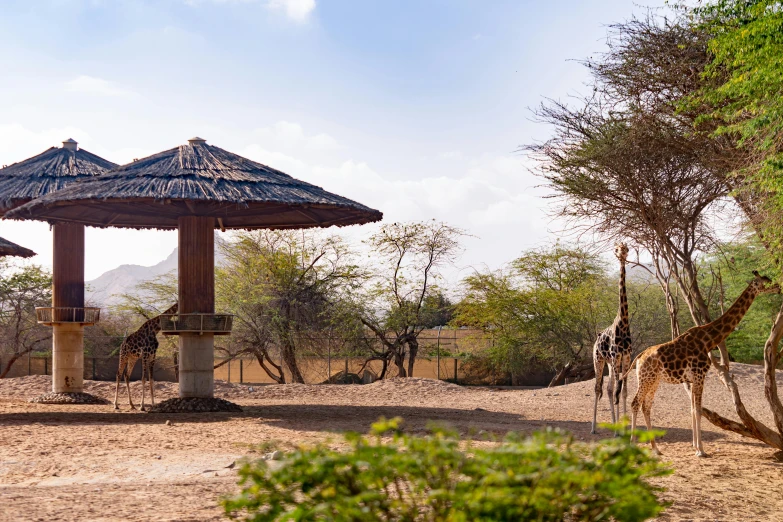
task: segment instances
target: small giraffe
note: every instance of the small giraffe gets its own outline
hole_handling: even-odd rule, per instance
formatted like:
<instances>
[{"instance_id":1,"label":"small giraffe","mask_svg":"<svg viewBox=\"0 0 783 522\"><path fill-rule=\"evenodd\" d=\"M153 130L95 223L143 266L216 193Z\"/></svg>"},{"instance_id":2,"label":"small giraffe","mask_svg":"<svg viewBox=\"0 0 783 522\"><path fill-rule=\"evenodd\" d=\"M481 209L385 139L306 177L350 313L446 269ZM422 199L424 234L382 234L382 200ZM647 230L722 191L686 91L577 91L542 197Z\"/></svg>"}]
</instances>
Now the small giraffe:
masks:
<instances>
[{"instance_id":1,"label":"small giraffe","mask_svg":"<svg viewBox=\"0 0 783 522\"><path fill-rule=\"evenodd\" d=\"M638 390L632 402L632 413L631 430L635 430L638 411L641 407L647 428L651 429L650 413L654 397L661 380L673 384L683 384L691 400L692 445L696 450L696 457L706 457L701 438L702 397L705 378L711 364L709 353L731 333L746 313L754 300L759 294L780 292L778 285L772 285L770 279L753 271L754 278L735 302L722 316L708 324L691 328L673 340L666 343L648 348L636 357L634 361L637 370ZM654 453L660 454L654 439L650 442ZM620 377L622 382L631 372L632 366Z\"/></svg>"},{"instance_id":2,"label":"small giraffe","mask_svg":"<svg viewBox=\"0 0 783 522\"><path fill-rule=\"evenodd\" d=\"M620 242L615 249L615 254L620 262L619 297L619 310L613 324L599 334L593 348L593 359L595 371L594 409L591 434L596 434L597 409L599 400L603 394L603 376L605 364L609 365L609 381L607 385L608 398L611 410L612 423L619 421L619 404L615 404L613 397L617 377L630 367L630 358L632 349L626 288L626 263L628 252L628 246ZM621 381L617 385L617 395L622 391L623 405L623 415L627 410L627 388L623 390Z\"/></svg>"},{"instance_id":3,"label":"small giraffe","mask_svg":"<svg viewBox=\"0 0 783 522\"><path fill-rule=\"evenodd\" d=\"M142 391L141 410L144 411L145 389L145 374L149 383L152 405L154 407L154 379L153 374L155 358L158 346L157 333L161 330L160 315L145 322L139 329L128 336L123 342L120 348L120 358L116 381L114 408L119 409L117 402L121 376L124 379L127 387L129 402L131 409L136 409L133 403L129 383L130 375L137 360L142 359ZM178 304L176 303L161 315L177 313Z\"/></svg>"}]
</instances>

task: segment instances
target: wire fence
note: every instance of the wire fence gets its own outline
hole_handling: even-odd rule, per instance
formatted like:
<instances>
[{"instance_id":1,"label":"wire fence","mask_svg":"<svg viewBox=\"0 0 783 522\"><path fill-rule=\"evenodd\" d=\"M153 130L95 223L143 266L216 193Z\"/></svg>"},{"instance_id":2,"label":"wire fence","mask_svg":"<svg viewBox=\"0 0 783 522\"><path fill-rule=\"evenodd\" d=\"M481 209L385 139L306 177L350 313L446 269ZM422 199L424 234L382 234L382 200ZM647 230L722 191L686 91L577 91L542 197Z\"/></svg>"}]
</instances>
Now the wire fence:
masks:
<instances>
[{"instance_id":1,"label":"wire fence","mask_svg":"<svg viewBox=\"0 0 783 522\"><path fill-rule=\"evenodd\" d=\"M476 363L476 357L486 353L494 344L493 339L476 330L442 328L425 330L418 336L419 348L411 377L431 378L463 384L514 384L528 386L542 386L548 384L554 374L551 370L532 367L511 381L510 376ZM368 362L371 352L367 347L381 348L374 336L360 339L357 345L346 346L326 336L309 338L297 352L297 365L306 383L368 383L378 379L382 373L383 361L373 360ZM216 338L215 378L235 383L270 384L278 382L265 371L255 357L231 357L242 348L233 344L232 336ZM86 354L84 362L84 378L92 380L115 380L119 361L117 352L124 336L85 335L85 343ZM176 337L160 336L161 343L155 365L154 376L157 381L177 381ZM40 353L17 359L7 376L51 375L52 357ZM286 382L292 382L291 370L283 363L281 351L273 348L268 355L281 367ZM389 361L384 378L392 378L399 375L397 366ZM131 379L141 379L141 365L137 363L131 374ZM0 353L0 368L4 368L11 356ZM43 341L41 351L52 345Z\"/></svg>"}]
</instances>

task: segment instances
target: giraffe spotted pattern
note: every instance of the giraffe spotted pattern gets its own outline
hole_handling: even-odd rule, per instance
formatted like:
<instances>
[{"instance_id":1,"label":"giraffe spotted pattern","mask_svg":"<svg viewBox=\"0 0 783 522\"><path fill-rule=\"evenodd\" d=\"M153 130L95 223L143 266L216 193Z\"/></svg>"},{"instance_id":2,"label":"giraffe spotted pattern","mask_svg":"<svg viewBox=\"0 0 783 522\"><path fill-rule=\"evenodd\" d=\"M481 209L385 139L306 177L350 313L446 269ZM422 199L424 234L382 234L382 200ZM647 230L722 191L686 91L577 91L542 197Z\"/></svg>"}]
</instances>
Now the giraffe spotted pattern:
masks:
<instances>
[{"instance_id":1,"label":"giraffe spotted pattern","mask_svg":"<svg viewBox=\"0 0 783 522\"><path fill-rule=\"evenodd\" d=\"M670 342L648 348L634 360L639 386L632 403L631 428L635 430L639 409L643 413L647 429L651 430L651 420L650 415L654 397L660 382L683 385L691 400L692 445L696 450L696 456L706 456L701 439L702 398L705 379L711 365L709 353L728 337L746 313L757 296L764 293L780 292L779 286L771 284L771 280L753 271L754 278L732 306L719 318L708 324L691 328ZM660 454L654 439L650 442L654 451ZM621 377L621 382L625 380L632 368L629 368Z\"/></svg>"},{"instance_id":2,"label":"giraffe spotted pattern","mask_svg":"<svg viewBox=\"0 0 783 522\"><path fill-rule=\"evenodd\" d=\"M120 348L120 358L116 381L114 408L118 409L118 394L121 377L125 380L128 393L128 398L131 409L136 409L133 403L129 383L131 373L137 361L141 358L142 366L142 389L141 410L145 410L145 376L149 384L152 406L154 406L154 365L158 344L157 335L161 328L159 315L147 321L136 331L131 334L125 339ZM177 313L178 304L176 303L161 315Z\"/></svg>"},{"instance_id":3,"label":"giraffe spotted pattern","mask_svg":"<svg viewBox=\"0 0 783 522\"><path fill-rule=\"evenodd\" d=\"M628 252L628 246L620 242L615 249L615 254L620 262L619 297L619 310L613 324L599 334L593 348L593 360L596 378L595 383L594 407L591 433L596 434L597 412L598 403L603 394L603 377L605 366L609 367L609 379L607 385L607 394L611 411L611 417L613 424L619 420L619 406L613 399L615 387L618 395L622 392L623 406L623 415L627 410L627 389L622 389L622 383L617 383L618 377L630 367L631 355L631 340L626 283L626 264Z\"/></svg>"}]
</instances>

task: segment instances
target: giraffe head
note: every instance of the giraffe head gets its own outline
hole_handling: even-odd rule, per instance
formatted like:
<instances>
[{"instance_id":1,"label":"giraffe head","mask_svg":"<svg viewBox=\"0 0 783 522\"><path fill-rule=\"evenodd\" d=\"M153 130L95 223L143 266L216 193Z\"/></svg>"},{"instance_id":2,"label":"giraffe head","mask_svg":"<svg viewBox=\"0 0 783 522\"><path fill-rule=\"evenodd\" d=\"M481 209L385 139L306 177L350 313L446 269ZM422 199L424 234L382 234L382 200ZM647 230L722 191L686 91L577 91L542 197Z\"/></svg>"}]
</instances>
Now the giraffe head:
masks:
<instances>
[{"instance_id":1,"label":"giraffe head","mask_svg":"<svg viewBox=\"0 0 783 522\"><path fill-rule=\"evenodd\" d=\"M754 278L749 285L754 291L756 295L768 293L780 293L780 288L778 284L773 284L771 279L765 276L760 275L757 271L753 271Z\"/></svg>"},{"instance_id":2,"label":"giraffe head","mask_svg":"<svg viewBox=\"0 0 783 522\"><path fill-rule=\"evenodd\" d=\"M178 302L175 302L171 307L163 312L162 313L163 315L172 314L176 314L178 311Z\"/></svg>"},{"instance_id":3,"label":"giraffe head","mask_svg":"<svg viewBox=\"0 0 783 522\"><path fill-rule=\"evenodd\" d=\"M614 251L615 255L621 263L625 263L629 252L628 246L624 243L618 243L615 247Z\"/></svg>"}]
</instances>

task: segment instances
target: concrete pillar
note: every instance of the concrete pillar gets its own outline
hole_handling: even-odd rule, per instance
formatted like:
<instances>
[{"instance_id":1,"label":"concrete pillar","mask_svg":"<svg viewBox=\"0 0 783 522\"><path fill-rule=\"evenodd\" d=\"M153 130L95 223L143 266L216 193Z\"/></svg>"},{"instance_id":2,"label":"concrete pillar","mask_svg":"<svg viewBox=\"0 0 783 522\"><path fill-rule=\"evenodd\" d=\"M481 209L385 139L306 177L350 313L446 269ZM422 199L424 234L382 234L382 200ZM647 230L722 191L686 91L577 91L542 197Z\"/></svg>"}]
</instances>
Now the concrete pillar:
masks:
<instances>
[{"instance_id":1,"label":"concrete pillar","mask_svg":"<svg viewBox=\"0 0 783 522\"><path fill-rule=\"evenodd\" d=\"M84 308L84 225L64 223L53 225L53 273L52 306L56 308ZM71 321L57 324L53 328L52 392L83 392L83 349L83 326L77 321L84 321L83 310L77 313L67 310L60 311L54 310L53 321Z\"/></svg>"},{"instance_id":2,"label":"concrete pillar","mask_svg":"<svg viewBox=\"0 0 783 522\"><path fill-rule=\"evenodd\" d=\"M178 226L179 234L178 264L179 314L193 313L214 314L214 235L215 219L210 217L186 216L179 218ZM179 397L214 397L214 334L180 334L179 339Z\"/></svg>"},{"instance_id":3,"label":"concrete pillar","mask_svg":"<svg viewBox=\"0 0 783 522\"><path fill-rule=\"evenodd\" d=\"M83 349L84 327L77 323L73 324L64 323L53 325L53 340L52 391L58 393L83 392L83 384L84 362Z\"/></svg>"}]
</instances>

